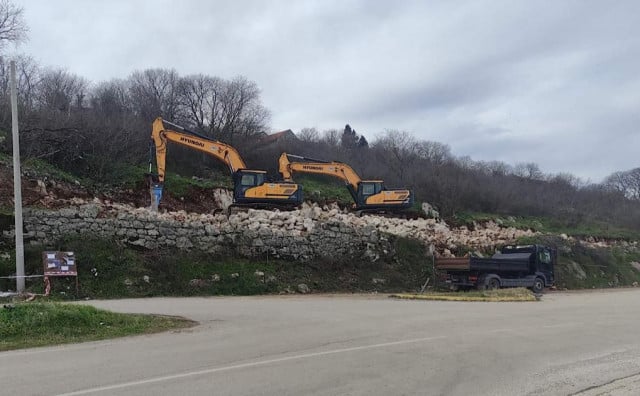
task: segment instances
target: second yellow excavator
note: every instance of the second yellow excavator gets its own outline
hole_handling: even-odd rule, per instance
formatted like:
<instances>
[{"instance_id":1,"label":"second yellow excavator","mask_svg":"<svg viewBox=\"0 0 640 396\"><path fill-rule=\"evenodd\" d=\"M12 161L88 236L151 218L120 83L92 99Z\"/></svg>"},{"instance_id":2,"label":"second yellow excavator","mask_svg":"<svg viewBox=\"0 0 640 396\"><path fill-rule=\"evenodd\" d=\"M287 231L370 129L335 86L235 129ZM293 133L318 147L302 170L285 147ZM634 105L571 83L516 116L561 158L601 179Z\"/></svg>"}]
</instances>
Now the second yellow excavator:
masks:
<instances>
[{"instance_id":1,"label":"second yellow excavator","mask_svg":"<svg viewBox=\"0 0 640 396\"><path fill-rule=\"evenodd\" d=\"M386 189L382 180L362 180L354 170L347 164L335 161L331 162L313 159L291 154L282 153L279 159L279 171L285 181L292 181L292 173L295 172L333 176L344 181L355 203L354 209L361 212L375 212L396 211L410 208L414 201L414 195L412 191L407 189Z\"/></svg>"},{"instance_id":2,"label":"second yellow excavator","mask_svg":"<svg viewBox=\"0 0 640 396\"><path fill-rule=\"evenodd\" d=\"M155 183L155 205L156 209L161 196L164 183L167 146L167 142L173 142L210 155L227 164L232 175L234 184L233 197L233 206L239 206L270 209L276 208L283 209L290 209L301 204L303 199L302 187L292 182L277 182L271 183L266 180L266 171L246 169L246 165L237 150L230 145L209 138L158 117L153 123L151 137L152 145L155 150L157 173L157 183ZM165 124L179 130L166 129ZM151 173L151 161L149 165Z\"/></svg>"}]
</instances>

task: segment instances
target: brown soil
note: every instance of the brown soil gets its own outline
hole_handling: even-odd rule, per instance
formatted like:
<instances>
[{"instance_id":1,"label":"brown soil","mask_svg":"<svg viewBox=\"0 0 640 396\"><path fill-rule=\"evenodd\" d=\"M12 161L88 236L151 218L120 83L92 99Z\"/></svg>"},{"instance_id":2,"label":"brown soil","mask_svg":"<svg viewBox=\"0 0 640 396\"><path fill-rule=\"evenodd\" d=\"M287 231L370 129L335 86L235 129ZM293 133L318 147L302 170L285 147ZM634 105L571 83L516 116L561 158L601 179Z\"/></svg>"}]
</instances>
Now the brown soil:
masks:
<instances>
[{"instance_id":1,"label":"brown soil","mask_svg":"<svg viewBox=\"0 0 640 396\"><path fill-rule=\"evenodd\" d=\"M55 209L79 203L78 199L86 201L96 198L106 201L128 204L137 207L146 207L150 205L151 198L148 185L141 181L140 186L134 189L119 189L110 187L94 188L87 188L78 184L53 179L47 176L40 175L36 176L27 171L22 174L22 198L23 206L27 207L34 206ZM192 186L185 196L181 198L173 196L169 193L165 192L162 199L161 208L168 211L174 211L183 210L188 212L207 213L217 210L217 205L211 192L204 188ZM8 208L13 207L14 200L13 183L13 170L0 164L0 207Z\"/></svg>"}]
</instances>

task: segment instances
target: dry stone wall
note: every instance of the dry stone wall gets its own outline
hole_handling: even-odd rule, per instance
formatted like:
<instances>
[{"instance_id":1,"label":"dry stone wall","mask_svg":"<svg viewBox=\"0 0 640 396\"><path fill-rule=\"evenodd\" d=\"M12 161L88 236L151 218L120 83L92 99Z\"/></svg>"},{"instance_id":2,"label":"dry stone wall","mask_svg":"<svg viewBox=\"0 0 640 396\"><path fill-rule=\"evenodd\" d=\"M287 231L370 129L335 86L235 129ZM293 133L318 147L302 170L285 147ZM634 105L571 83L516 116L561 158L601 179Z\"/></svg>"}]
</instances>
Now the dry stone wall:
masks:
<instances>
[{"instance_id":1,"label":"dry stone wall","mask_svg":"<svg viewBox=\"0 0 640 396\"><path fill-rule=\"evenodd\" d=\"M198 249L206 252L228 254L232 253L247 257L272 257L304 261L317 257L336 258L355 257L377 259L382 254L388 254L391 250L389 237L371 229L355 229L346 224L331 220L317 221L301 215L293 216L288 212L275 212L252 210L227 216L222 214L214 215L188 214L184 212L164 213L155 213L145 209L136 209L124 206L109 206L93 203L56 210L26 209L24 218L25 237L33 243L51 244L64 235L93 235L103 237L112 237L130 244L152 249L157 248Z\"/></svg>"},{"instance_id":2,"label":"dry stone wall","mask_svg":"<svg viewBox=\"0 0 640 396\"><path fill-rule=\"evenodd\" d=\"M194 214L182 212L157 213L146 209L108 203L96 199L90 203L78 200L66 208L57 210L27 208L24 217L25 237L33 243L50 244L65 235L74 234L116 238L130 244L152 249L165 247L181 249L197 249L208 252L228 254L233 253L248 257L272 257L305 261L314 258L344 258L355 257L375 260L384 255L393 254L392 243L393 235L418 239L442 256L449 256L453 250L460 246L482 249L486 249L512 242L518 237L533 234L533 232L501 227L493 223L471 230L464 227L451 229L446 223L431 219L405 219L370 216L359 217L334 207L321 207L305 204L301 209L289 212L254 210L227 215L219 214Z\"/></svg>"}]
</instances>

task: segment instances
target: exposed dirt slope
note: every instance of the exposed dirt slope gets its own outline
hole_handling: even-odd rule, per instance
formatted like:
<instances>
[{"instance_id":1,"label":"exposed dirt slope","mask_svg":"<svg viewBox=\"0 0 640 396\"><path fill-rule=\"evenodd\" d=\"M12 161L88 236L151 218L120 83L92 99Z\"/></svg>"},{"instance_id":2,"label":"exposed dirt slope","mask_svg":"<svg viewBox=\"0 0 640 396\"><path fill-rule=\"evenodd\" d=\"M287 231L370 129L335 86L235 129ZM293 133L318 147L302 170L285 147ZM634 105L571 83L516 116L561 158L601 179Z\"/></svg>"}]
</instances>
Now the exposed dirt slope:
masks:
<instances>
[{"instance_id":1,"label":"exposed dirt slope","mask_svg":"<svg viewBox=\"0 0 640 396\"><path fill-rule=\"evenodd\" d=\"M141 181L136 189L121 189L108 186L84 186L78 181L68 181L57 179L48 174L28 169L23 169L22 176L22 198L23 206L33 206L53 209L72 205L76 199L89 200L97 197L101 200L126 204L136 207L145 207L150 205L150 193L145 182ZM169 194L164 194L162 202L163 208L169 211L175 211L182 210L195 213L208 213L219 208L212 194L203 188L192 185L183 198L177 198ZM13 185L13 169L5 164L0 163L0 207L5 208L13 207L14 198Z\"/></svg>"}]
</instances>

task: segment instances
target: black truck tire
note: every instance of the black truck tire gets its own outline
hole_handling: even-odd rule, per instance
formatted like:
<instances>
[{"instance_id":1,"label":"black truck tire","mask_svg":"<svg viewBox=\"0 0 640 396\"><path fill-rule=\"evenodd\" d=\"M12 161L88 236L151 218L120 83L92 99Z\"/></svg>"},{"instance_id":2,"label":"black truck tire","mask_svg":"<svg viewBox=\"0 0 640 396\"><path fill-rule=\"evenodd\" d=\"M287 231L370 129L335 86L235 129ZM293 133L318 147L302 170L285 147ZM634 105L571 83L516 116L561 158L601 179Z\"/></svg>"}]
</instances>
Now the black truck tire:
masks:
<instances>
[{"instance_id":1,"label":"black truck tire","mask_svg":"<svg viewBox=\"0 0 640 396\"><path fill-rule=\"evenodd\" d=\"M487 290L496 290L500 288L500 280L497 278L492 278L488 280L487 285Z\"/></svg>"},{"instance_id":2,"label":"black truck tire","mask_svg":"<svg viewBox=\"0 0 640 396\"><path fill-rule=\"evenodd\" d=\"M543 292L545 284L543 279L539 277L537 277L534 281L533 285L531 288L532 292L536 294L540 294Z\"/></svg>"}]
</instances>

